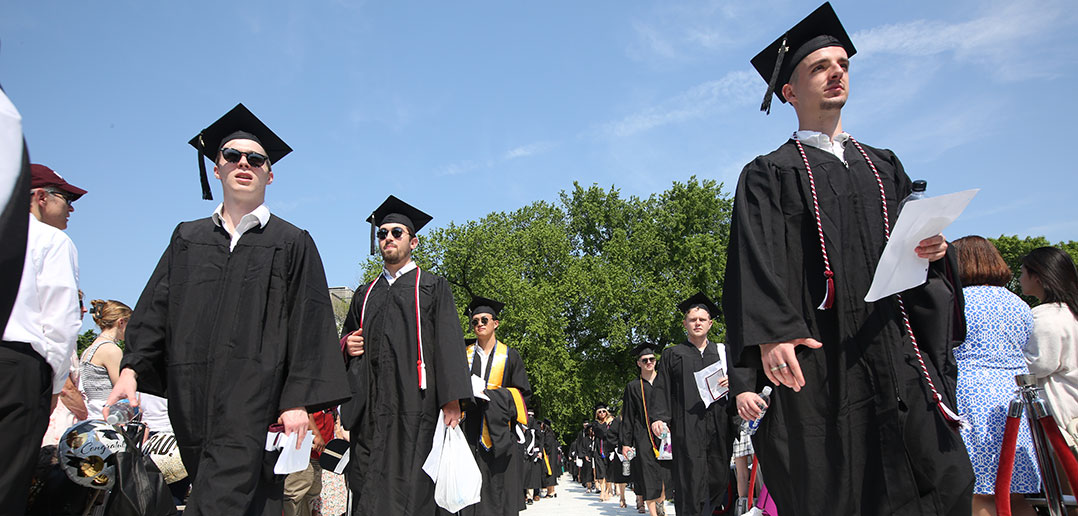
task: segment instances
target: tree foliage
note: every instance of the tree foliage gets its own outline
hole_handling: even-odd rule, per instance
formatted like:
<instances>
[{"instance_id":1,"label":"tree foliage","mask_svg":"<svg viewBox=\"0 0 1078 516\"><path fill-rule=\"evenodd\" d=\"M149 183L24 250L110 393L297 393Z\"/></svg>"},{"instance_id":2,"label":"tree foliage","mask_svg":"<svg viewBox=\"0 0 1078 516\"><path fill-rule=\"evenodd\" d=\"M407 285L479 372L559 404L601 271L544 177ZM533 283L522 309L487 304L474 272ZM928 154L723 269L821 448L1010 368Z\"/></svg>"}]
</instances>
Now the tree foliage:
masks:
<instances>
[{"instance_id":1,"label":"tree foliage","mask_svg":"<svg viewBox=\"0 0 1078 516\"><path fill-rule=\"evenodd\" d=\"M1037 303L1036 299L1022 294L1019 282L1021 259L1032 250L1041 247L1052 245L1044 236L1033 236L1019 237L1015 235L1002 235L997 238L988 238L996 247L1012 271L1013 277L1007 286L1011 291L1021 296L1029 303L1033 305ZM1054 244L1068 253L1074 261L1078 264L1078 242L1072 240Z\"/></svg>"}]
</instances>

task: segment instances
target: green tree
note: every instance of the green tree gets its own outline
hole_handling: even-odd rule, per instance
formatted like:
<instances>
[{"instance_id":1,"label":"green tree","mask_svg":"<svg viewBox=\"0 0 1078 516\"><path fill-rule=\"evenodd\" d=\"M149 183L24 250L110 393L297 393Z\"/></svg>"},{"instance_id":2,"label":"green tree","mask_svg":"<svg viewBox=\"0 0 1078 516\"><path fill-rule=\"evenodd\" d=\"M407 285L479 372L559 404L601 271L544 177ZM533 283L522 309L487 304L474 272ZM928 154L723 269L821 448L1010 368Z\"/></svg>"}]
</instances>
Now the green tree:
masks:
<instances>
[{"instance_id":1,"label":"green tree","mask_svg":"<svg viewBox=\"0 0 1078 516\"><path fill-rule=\"evenodd\" d=\"M78 335L77 342L77 353L81 356L82 352L91 345L98 335L92 328Z\"/></svg>"},{"instance_id":2,"label":"green tree","mask_svg":"<svg viewBox=\"0 0 1078 516\"><path fill-rule=\"evenodd\" d=\"M1022 295L1019 283L1019 279L1021 263L1021 258L1034 249L1052 245L1044 236L1033 236L1019 237L1015 235L1001 235L997 238L989 238L999 251L1013 273L1013 277L1007 286L1011 291L1021 296L1029 303L1033 305L1037 304L1037 300L1032 297ZM1054 244L1068 253L1074 261L1078 263L1078 242L1071 240Z\"/></svg>"}]
</instances>

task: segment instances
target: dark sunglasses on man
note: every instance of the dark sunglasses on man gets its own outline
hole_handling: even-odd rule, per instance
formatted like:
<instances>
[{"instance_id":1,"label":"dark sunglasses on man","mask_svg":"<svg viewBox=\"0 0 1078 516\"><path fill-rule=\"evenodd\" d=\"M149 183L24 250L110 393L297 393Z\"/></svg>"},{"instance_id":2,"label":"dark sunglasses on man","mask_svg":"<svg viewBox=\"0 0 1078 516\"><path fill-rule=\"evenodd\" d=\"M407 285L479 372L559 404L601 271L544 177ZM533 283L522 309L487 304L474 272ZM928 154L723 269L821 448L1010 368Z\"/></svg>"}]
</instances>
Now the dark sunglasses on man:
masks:
<instances>
[{"instance_id":1,"label":"dark sunglasses on man","mask_svg":"<svg viewBox=\"0 0 1078 516\"><path fill-rule=\"evenodd\" d=\"M655 362L657 358L653 357L643 357L639 359L641 362L646 363Z\"/></svg>"},{"instance_id":2,"label":"dark sunglasses on man","mask_svg":"<svg viewBox=\"0 0 1078 516\"><path fill-rule=\"evenodd\" d=\"M233 163L238 163L242 157L246 156L248 164L253 167L260 167L265 163L268 158L262 154L254 152L245 152L232 148L222 148L221 150L222 156L226 162Z\"/></svg>"},{"instance_id":3,"label":"dark sunglasses on man","mask_svg":"<svg viewBox=\"0 0 1078 516\"><path fill-rule=\"evenodd\" d=\"M385 240L391 233L394 239L399 239L408 232L405 229L400 227L395 227L390 230L383 228L378 229L376 235L379 240Z\"/></svg>"},{"instance_id":4,"label":"dark sunglasses on man","mask_svg":"<svg viewBox=\"0 0 1078 516\"><path fill-rule=\"evenodd\" d=\"M476 327L480 325L486 325L492 320L488 317L484 316L482 317L477 317L471 320L472 327Z\"/></svg>"}]
</instances>

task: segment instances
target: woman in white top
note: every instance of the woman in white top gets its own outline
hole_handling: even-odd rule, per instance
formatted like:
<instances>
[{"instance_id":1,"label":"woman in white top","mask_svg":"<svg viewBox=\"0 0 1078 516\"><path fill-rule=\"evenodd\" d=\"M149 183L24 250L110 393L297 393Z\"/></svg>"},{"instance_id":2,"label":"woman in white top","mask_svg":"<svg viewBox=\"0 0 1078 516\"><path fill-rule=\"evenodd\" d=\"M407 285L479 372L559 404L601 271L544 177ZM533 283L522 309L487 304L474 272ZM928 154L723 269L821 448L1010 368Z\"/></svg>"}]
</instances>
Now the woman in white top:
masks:
<instances>
[{"instance_id":1,"label":"woman in white top","mask_svg":"<svg viewBox=\"0 0 1078 516\"><path fill-rule=\"evenodd\" d=\"M115 382L119 376L119 367L123 353L118 343L123 340L132 311L126 304L114 300L93 300L90 312L94 321L101 330L97 338L82 354L80 361L80 390L86 394L87 402L88 419L103 419L102 410Z\"/></svg>"},{"instance_id":2,"label":"woman in white top","mask_svg":"<svg viewBox=\"0 0 1078 516\"><path fill-rule=\"evenodd\" d=\"M1020 283L1024 294L1034 296L1043 303L1032 309L1034 320L1033 332L1024 350L1030 371L1037 377L1039 386L1043 387L1054 412L1054 417L1073 451L1078 440L1078 277L1073 260L1066 252L1054 247L1042 247L1032 251L1022 259Z\"/></svg>"}]
</instances>

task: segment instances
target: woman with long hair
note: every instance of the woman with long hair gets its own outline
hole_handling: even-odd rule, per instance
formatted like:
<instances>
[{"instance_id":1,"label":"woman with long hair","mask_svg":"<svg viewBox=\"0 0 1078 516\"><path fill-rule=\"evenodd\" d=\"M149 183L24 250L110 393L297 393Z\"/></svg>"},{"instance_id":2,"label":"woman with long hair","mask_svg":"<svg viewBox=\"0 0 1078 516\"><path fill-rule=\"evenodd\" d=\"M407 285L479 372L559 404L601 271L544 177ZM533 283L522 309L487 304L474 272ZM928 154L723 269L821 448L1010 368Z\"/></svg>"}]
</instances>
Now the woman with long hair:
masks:
<instances>
[{"instance_id":1,"label":"woman with long hair","mask_svg":"<svg viewBox=\"0 0 1078 516\"><path fill-rule=\"evenodd\" d=\"M1033 309L1034 323L1033 333L1024 350L1030 371L1037 377L1039 386L1043 387L1054 411L1055 418L1073 451L1078 440L1078 273L1070 256L1059 248L1051 247L1042 247L1032 251L1022 259L1022 264L1020 281L1023 293L1037 298L1042 303Z\"/></svg>"},{"instance_id":2,"label":"woman with long hair","mask_svg":"<svg viewBox=\"0 0 1078 516\"><path fill-rule=\"evenodd\" d=\"M102 410L115 382L119 377L119 367L123 352L118 343L124 339L125 333L132 311L128 306L121 302L113 300L106 301L98 299L91 302L90 313L101 332L90 346L84 350L80 359L80 389L86 394L87 402L88 419L103 419Z\"/></svg>"},{"instance_id":3,"label":"woman with long hair","mask_svg":"<svg viewBox=\"0 0 1078 516\"><path fill-rule=\"evenodd\" d=\"M981 236L968 236L952 242L957 251L964 297L967 328L966 340L953 350L958 368L956 394L958 411L968 419L970 426L961 430L961 436L968 451L975 475L972 509L973 516L995 516L995 496L1010 497L1013 514L1031 516L1035 514L1031 505L1024 499L1023 493L1037 493L1040 489L1039 470L1028 424L1023 418L1016 450L1013 475L1008 493L995 493L995 480L1006 421L1006 412L1014 390L1014 376L1029 373L1022 351L1033 329L1033 317L1027 304L1004 287L1011 279L1012 273L994 245Z\"/></svg>"}]
</instances>

